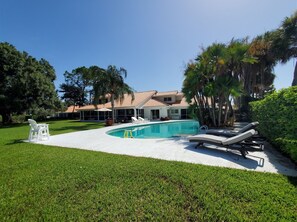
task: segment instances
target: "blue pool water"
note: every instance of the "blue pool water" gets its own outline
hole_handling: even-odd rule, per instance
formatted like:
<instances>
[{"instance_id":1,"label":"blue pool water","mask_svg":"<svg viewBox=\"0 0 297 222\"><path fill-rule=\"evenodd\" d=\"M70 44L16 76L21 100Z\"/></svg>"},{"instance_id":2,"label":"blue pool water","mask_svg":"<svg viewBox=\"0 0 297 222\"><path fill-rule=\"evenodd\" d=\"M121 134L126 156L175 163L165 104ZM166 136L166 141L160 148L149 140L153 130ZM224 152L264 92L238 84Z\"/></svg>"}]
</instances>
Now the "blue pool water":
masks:
<instances>
[{"instance_id":1,"label":"blue pool water","mask_svg":"<svg viewBox=\"0 0 297 222\"><path fill-rule=\"evenodd\" d=\"M131 127L127 127L109 131L106 133L110 135L123 138L126 137L130 138L132 134L133 139L134 138L168 138L189 135L197 134L199 131L199 122L191 120L184 120L186 121L164 122L150 124L146 124L136 125Z\"/></svg>"}]
</instances>

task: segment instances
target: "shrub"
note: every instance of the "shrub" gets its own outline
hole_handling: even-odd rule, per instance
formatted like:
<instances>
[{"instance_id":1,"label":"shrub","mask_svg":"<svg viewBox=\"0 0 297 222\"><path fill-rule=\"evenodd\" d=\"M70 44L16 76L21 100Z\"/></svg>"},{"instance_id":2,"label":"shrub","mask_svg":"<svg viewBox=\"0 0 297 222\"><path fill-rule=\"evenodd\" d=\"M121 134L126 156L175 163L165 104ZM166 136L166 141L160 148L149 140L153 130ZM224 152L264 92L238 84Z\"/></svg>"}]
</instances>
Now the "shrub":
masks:
<instances>
[{"instance_id":1,"label":"shrub","mask_svg":"<svg viewBox=\"0 0 297 222\"><path fill-rule=\"evenodd\" d=\"M297 162L297 114L297 86L293 86L273 93L269 95L262 100L250 103L252 112L252 119L255 121L259 121L260 123L258 128L262 135L266 137L275 145L279 146L281 150L290 155L293 160Z\"/></svg>"},{"instance_id":2,"label":"shrub","mask_svg":"<svg viewBox=\"0 0 297 222\"><path fill-rule=\"evenodd\" d=\"M41 107L42 108L35 108L31 110L31 115L34 120L39 121L43 121L47 120L47 117L52 116L53 116L54 112L52 110L48 110Z\"/></svg>"},{"instance_id":3,"label":"shrub","mask_svg":"<svg viewBox=\"0 0 297 222\"><path fill-rule=\"evenodd\" d=\"M22 115L13 115L12 118L12 122L15 123L22 123L26 121L26 115L24 114L20 114Z\"/></svg>"},{"instance_id":4,"label":"shrub","mask_svg":"<svg viewBox=\"0 0 297 222\"><path fill-rule=\"evenodd\" d=\"M278 138L276 139L276 143L282 150L282 151L291 156L291 158L297 162L296 159L297 161L297 140L292 140L280 138Z\"/></svg>"}]
</instances>

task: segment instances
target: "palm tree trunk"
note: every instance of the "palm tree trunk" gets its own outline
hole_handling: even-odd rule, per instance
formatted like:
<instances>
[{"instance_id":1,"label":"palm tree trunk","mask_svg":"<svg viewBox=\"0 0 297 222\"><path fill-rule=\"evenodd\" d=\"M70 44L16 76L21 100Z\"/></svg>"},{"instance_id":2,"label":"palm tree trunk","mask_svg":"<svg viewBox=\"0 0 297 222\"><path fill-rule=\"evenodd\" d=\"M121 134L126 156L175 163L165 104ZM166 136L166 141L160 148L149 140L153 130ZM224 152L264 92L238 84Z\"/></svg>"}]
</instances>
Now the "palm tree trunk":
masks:
<instances>
[{"instance_id":1,"label":"palm tree trunk","mask_svg":"<svg viewBox=\"0 0 297 222\"><path fill-rule=\"evenodd\" d=\"M233 126L234 120L234 112L231 101L228 95L227 99L228 98L226 101L227 101L227 111L225 117L225 124Z\"/></svg>"},{"instance_id":2,"label":"palm tree trunk","mask_svg":"<svg viewBox=\"0 0 297 222\"><path fill-rule=\"evenodd\" d=\"M199 99L199 95L195 95L197 96L194 96L194 101L198 109L199 113L199 117L196 115L197 116L199 121L203 121L202 117L201 106L199 102L200 98Z\"/></svg>"},{"instance_id":3,"label":"palm tree trunk","mask_svg":"<svg viewBox=\"0 0 297 222\"><path fill-rule=\"evenodd\" d=\"M112 112L112 120L114 123L115 119L115 115L114 104L114 96L112 93L111 98Z\"/></svg>"},{"instance_id":4,"label":"palm tree trunk","mask_svg":"<svg viewBox=\"0 0 297 222\"><path fill-rule=\"evenodd\" d=\"M297 60L295 63L294 75L293 79L292 86L296 86L297 84Z\"/></svg>"},{"instance_id":5,"label":"palm tree trunk","mask_svg":"<svg viewBox=\"0 0 297 222\"><path fill-rule=\"evenodd\" d=\"M216 119L215 112L216 107L215 106L215 100L214 96L211 97L212 107L212 117L213 123L215 127L217 126L216 121L217 123Z\"/></svg>"},{"instance_id":6,"label":"palm tree trunk","mask_svg":"<svg viewBox=\"0 0 297 222\"><path fill-rule=\"evenodd\" d=\"M219 98L219 104L218 119L218 126L221 126L221 121L222 111L223 101L221 95Z\"/></svg>"},{"instance_id":7,"label":"palm tree trunk","mask_svg":"<svg viewBox=\"0 0 297 222\"><path fill-rule=\"evenodd\" d=\"M230 101L228 97L230 96L226 96L225 100L226 98L225 109L224 124L225 125L227 125L228 119L229 105Z\"/></svg>"},{"instance_id":8,"label":"palm tree trunk","mask_svg":"<svg viewBox=\"0 0 297 222\"><path fill-rule=\"evenodd\" d=\"M209 105L208 97L204 97L205 103L205 112L207 108L209 115L209 116L210 117L205 121L208 123L207 126L209 124L209 120L207 120L210 118L213 122L214 122L211 112L210 103Z\"/></svg>"},{"instance_id":9,"label":"palm tree trunk","mask_svg":"<svg viewBox=\"0 0 297 222\"><path fill-rule=\"evenodd\" d=\"M202 121L203 124L204 121L202 111L203 105L202 107L201 101L201 97L202 96L198 95L198 101L196 101L197 103L198 108L199 112L199 121Z\"/></svg>"}]
</instances>

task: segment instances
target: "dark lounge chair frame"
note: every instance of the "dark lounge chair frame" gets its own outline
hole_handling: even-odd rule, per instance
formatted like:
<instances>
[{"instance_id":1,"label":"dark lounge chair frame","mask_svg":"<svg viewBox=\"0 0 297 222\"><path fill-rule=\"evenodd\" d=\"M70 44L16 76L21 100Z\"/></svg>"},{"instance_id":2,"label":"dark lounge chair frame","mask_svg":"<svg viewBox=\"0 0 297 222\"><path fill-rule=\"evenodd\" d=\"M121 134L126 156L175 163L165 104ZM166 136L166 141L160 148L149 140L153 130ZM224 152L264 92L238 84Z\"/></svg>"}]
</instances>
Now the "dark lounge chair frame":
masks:
<instances>
[{"instance_id":1,"label":"dark lounge chair frame","mask_svg":"<svg viewBox=\"0 0 297 222\"><path fill-rule=\"evenodd\" d=\"M238 135L247 131L251 129L255 129L259 124L259 122L253 122L248 124L239 130L238 131L230 130L213 130L211 129L206 131L206 134L214 135L218 136L231 137ZM254 137L258 137L258 135L254 135Z\"/></svg>"},{"instance_id":2,"label":"dark lounge chair frame","mask_svg":"<svg viewBox=\"0 0 297 222\"><path fill-rule=\"evenodd\" d=\"M255 129L254 131L253 129L246 132L236 136L229 138L211 135L213 138L218 139L217 141L213 141L207 137L206 136L203 140L203 135L199 135L197 139L195 136L189 137L189 141L192 142L197 142L196 148L200 146L203 146L204 143L218 146L219 147L223 147L232 150L238 150L244 158L248 158L245 156L250 152L264 151L264 144L257 142L247 140L250 139L254 134L255 136ZM236 140L239 136L244 136L242 140ZM230 141L230 143L224 144L226 140Z\"/></svg>"}]
</instances>

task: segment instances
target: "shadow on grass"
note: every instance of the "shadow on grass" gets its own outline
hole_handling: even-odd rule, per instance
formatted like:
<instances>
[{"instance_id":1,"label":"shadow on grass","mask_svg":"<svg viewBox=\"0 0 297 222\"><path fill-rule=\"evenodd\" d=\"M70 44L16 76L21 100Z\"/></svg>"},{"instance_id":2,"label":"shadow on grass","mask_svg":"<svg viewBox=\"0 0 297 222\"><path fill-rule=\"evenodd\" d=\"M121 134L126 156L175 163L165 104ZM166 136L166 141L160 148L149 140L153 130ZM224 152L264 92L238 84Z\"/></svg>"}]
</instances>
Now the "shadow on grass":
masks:
<instances>
[{"instance_id":1,"label":"shadow on grass","mask_svg":"<svg viewBox=\"0 0 297 222\"><path fill-rule=\"evenodd\" d=\"M75 123L75 124L79 123L83 123L79 120L46 120L48 121L44 121L50 124L54 124L62 122L65 122L66 124L71 123Z\"/></svg>"},{"instance_id":2,"label":"shadow on grass","mask_svg":"<svg viewBox=\"0 0 297 222\"><path fill-rule=\"evenodd\" d=\"M24 141L20 139L14 139L16 140L11 140L7 143L4 145L12 145L24 143Z\"/></svg>"},{"instance_id":3,"label":"shadow on grass","mask_svg":"<svg viewBox=\"0 0 297 222\"><path fill-rule=\"evenodd\" d=\"M293 177L289 176L288 179L289 182L296 187L297 187L297 177Z\"/></svg>"},{"instance_id":4,"label":"shadow on grass","mask_svg":"<svg viewBox=\"0 0 297 222\"><path fill-rule=\"evenodd\" d=\"M16 128L22 127L28 125L28 123L13 123L15 124L4 125L0 124L0 129Z\"/></svg>"}]
</instances>

